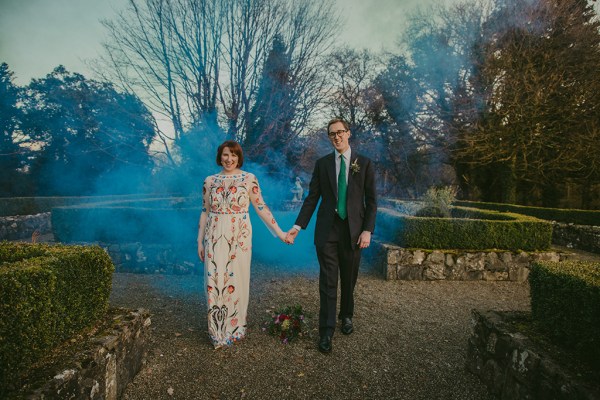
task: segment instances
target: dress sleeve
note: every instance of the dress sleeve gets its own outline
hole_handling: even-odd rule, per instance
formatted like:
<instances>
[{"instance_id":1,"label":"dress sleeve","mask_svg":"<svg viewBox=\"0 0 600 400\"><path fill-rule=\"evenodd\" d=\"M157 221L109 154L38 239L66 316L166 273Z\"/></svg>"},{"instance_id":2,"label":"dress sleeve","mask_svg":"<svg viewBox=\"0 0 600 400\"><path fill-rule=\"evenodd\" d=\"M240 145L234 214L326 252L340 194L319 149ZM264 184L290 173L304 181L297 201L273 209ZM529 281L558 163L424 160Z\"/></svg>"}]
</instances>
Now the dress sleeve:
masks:
<instances>
[{"instance_id":1,"label":"dress sleeve","mask_svg":"<svg viewBox=\"0 0 600 400\"><path fill-rule=\"evenodd\" d=\"M257 178L253 174L248 178L250 178L249 187L250 199L258 215L266 226L273 236L277 237L277 230L279 227L273 215L270 210L265 203L263 199Z\"/></svg>"},{"instance_id":2,"label":"dress sleeve","mask_svg":"<svg viewBox=\"0 0 600 400\"><path fill-rule=\"evenodd\" d=\"M208 213L210 206L210 192L211 178L207 177L204 182L203 186L202 203L202 210L201 208L202 213Z\"/></svg>"}]
</instances>

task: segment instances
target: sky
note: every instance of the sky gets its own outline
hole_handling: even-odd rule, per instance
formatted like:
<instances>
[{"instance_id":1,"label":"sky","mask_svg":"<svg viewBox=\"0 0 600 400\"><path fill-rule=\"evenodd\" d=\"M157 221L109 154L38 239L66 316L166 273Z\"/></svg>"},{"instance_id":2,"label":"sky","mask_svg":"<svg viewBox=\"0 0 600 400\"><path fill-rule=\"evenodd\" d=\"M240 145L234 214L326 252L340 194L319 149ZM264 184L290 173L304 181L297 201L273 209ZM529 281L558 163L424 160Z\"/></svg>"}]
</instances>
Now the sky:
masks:
<instances>
[{"instance_id":1,"label":"sky","mask_svg":"<svg viewBox=\"0 0 600 400\"><path fill-rule=\"evenodd\" d=\"M32 78L41 78L52 71L57 65L65 65L69 71L81 73L90 79L94 77L85 61L95 59L102 51L102 43L106 38L105 28L101 24L101 19L110 19L126 6L128 0L0 0L0 62L6 62L15 74L15 83L19 85L27 85ZM418 6L426 6L440 0L335 0L346 21L340 31L339 41L355 48L370 48L374 50L393 49L404 24L406 14Z\"/></svg>"}]
</instances>

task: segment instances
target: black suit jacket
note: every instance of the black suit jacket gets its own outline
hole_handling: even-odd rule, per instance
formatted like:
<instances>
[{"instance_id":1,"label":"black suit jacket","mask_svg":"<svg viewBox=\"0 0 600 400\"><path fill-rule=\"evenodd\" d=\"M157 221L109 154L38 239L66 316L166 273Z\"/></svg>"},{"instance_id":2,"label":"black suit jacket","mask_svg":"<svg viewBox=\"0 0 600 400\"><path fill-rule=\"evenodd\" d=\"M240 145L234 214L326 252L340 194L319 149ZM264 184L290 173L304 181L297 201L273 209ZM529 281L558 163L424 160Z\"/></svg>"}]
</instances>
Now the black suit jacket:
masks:
<instances>
[{"instance_id":1,"label":"black suit jacket","mask_svg":"<svg viewBox=\"0 0 600 400\"><path fill-rule=\"evenodd\" d=\"M336 214L337 200L337 187L335 169L335 159L336 151L317 160L309 187L309 191L296 220L296 225L305 229L309 222L320 199L321 201L317 214L314 242L317 247L326 244ZM359 154L352 150L348 177L347 196L347 202L348 220L353 249L354 248L362 231L374 231L377 208L374 165L370 159ZM359 172L353 172L353 164L359 167Z\"/></svg>"}]
</instances>

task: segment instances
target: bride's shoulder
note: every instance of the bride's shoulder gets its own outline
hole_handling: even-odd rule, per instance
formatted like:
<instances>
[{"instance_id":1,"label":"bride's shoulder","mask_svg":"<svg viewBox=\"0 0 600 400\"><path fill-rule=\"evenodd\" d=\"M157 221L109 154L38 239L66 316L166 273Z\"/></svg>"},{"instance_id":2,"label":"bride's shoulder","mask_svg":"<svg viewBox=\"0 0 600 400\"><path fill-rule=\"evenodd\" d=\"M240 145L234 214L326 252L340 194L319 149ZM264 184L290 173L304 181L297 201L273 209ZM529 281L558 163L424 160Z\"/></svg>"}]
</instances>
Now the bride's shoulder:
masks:
<instances>
[{"instance_id":1,"label":"bride's shoulder","mask_svg":"<svg viewBox=\"0 0 600 400\"><path fill-rule=\"evenodd\" d=\"M246 171L241 171L242 176L246 179L244 180L251 180L256 179L256 177L253 173Z\"/></svg>"}]
</instances>

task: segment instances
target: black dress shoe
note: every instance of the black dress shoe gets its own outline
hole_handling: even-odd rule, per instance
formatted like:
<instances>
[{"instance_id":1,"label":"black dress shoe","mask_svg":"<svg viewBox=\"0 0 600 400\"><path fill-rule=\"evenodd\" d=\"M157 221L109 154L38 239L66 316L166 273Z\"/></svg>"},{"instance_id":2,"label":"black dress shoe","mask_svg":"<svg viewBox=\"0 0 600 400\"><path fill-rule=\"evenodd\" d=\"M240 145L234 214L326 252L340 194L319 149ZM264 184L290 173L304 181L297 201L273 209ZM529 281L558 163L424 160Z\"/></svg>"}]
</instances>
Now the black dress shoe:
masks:
<instances>
[{"instance_id":1,"label":"black dress shoe","mask_svg":"<svg viewBox=\"0 0 600 400\"><path fill-rule=\"evenodd\" d=\"M341 330L343 334L348 335L352 333L353 331L353 324L352 319L347 317L342 319L342 323Z\"/></svg>"},{"instance_id":2,"label":"black dress shoe","mask_svg":"<svg viewBox=\"0 0 600 400\"><path fill-rule=\"evenodd\" d=\"M325 335L320 337L320 342L319 340L318 348L321 353L330 353L332 350L332 341L331 336L330 336Z\"/></svg>"}]
</instances>

